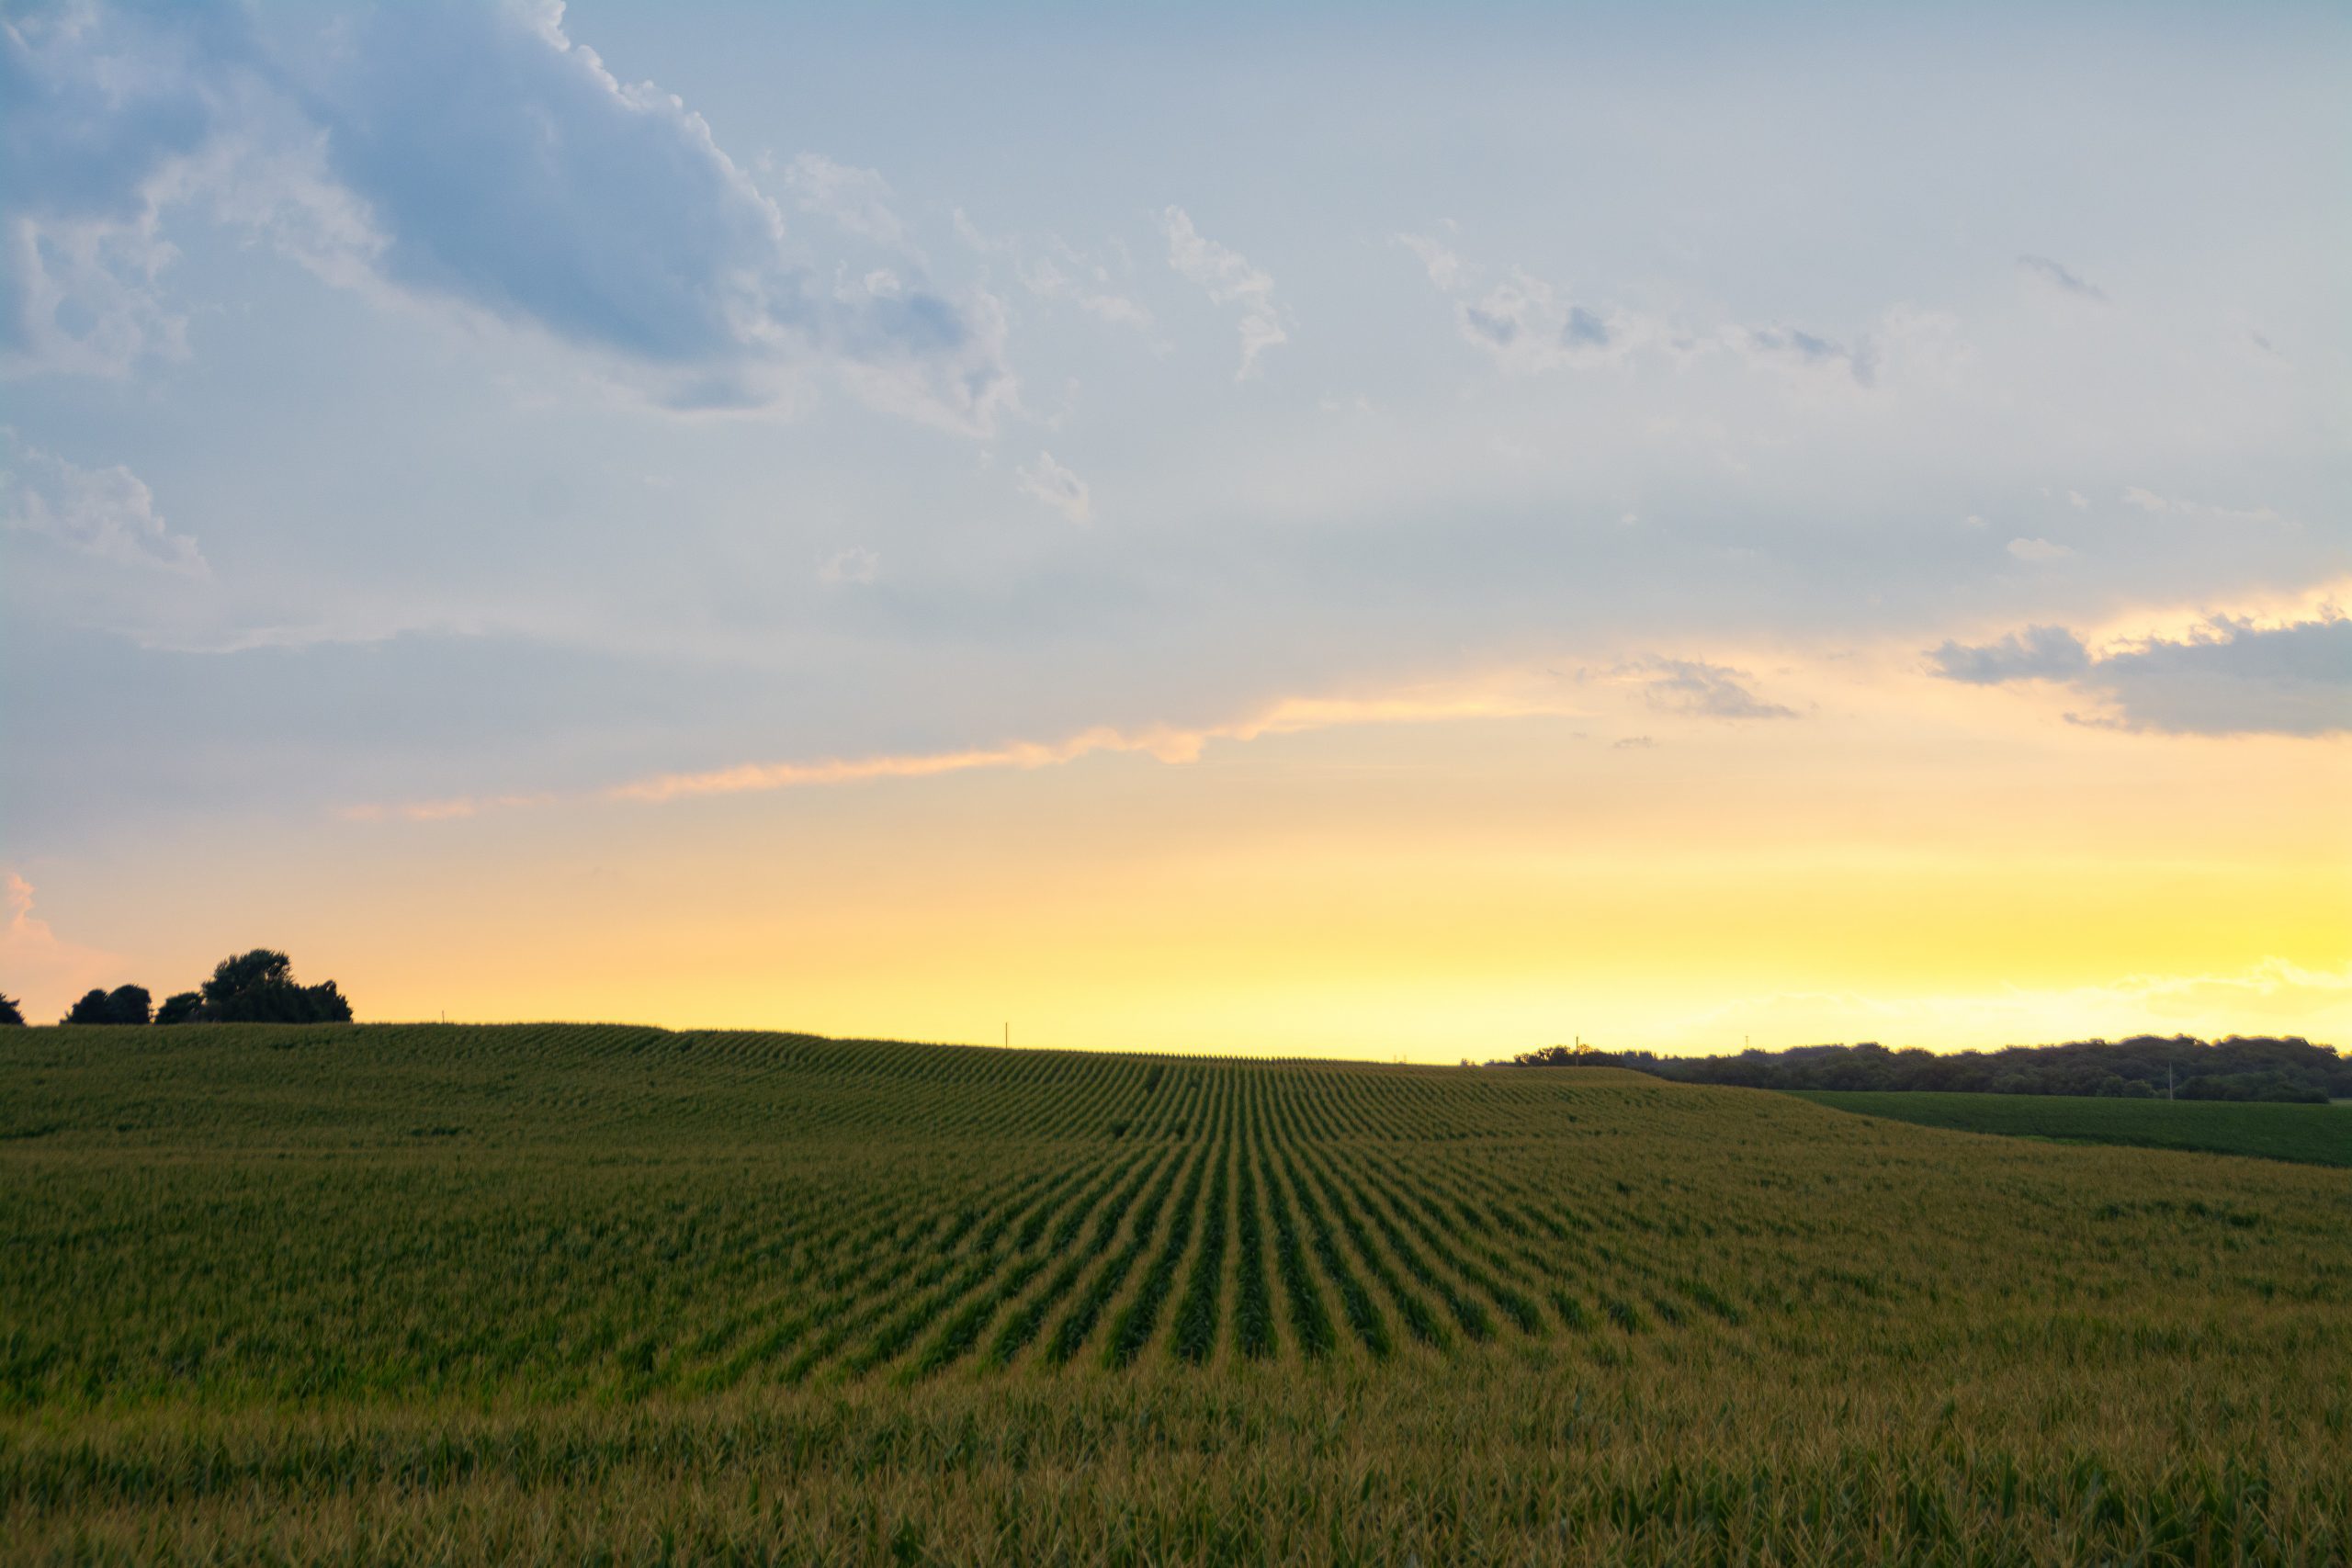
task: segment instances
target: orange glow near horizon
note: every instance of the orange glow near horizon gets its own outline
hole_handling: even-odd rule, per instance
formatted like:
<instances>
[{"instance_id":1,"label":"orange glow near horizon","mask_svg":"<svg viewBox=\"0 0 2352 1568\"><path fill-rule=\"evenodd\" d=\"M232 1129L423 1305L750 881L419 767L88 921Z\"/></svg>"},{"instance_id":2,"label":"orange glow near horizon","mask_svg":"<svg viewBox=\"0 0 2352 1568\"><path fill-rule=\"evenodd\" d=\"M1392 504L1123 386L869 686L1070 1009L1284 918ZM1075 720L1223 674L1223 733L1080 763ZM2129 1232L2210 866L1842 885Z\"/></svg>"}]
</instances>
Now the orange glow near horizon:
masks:
<instances>
[{"instance_id":1,"label":"orange glow near horizon","mask_svg":"<svg viewBox=\"0 0 2352 1568\"><path fill-rule=\"evenodd\" d=\"M2169 1032L2297 1034L2352 1050L2352 575L2340 136L2346 39L2335 9L2084 17L2073 7L1820 16L1505 8L1485 28L1419 7L1291 20L1244 81L1154 21L1070 28L1043 15L952 36L861 6L812 28L785 7L243 5L233 27L189 28L171 6L40 0L6 24L9 145L41 150L8 191L0 423L0 989L45 1024L96 987L185 993L225 956L266 947L373 1019L637 1022L1063 1047L1459 1062L1571 1041L1684 1054L1860 1040L1943 1049Z\"/></svg>"},{"instance_id":2,"label":"orange glow near horizon","mask_svg":"<svg viewBox=\"0 0 2352 1568\"><path fill-rule=\"evenodd\" d=\"M228 884L158 891L135 950L172 955L177 989L217 956L186 933L234 931L291 949L303 973L337 977L368 1018L593 1019L989 1043L1010 1021L1015 1044L1455 1061L1570 1039L1681 1052L1867 1038L1943 1049L2131 1032L2290 1032L2337 1039L2352 1021L2352 904L2346 878L2352 747L2335 740L2151 737L2065 723L2027 697L1929 681L1895 663L1801 667L1754 660L1802 716L1734 724L1658 710L1606 677L1566 682L1544 697L1516 676L1444 698L1295 706L1182 746L1077 746L1052 765L878 770L819 789L685 790L662 805L590 797L488 816L328 825L338 885L304 895L293 928L281 916L300 869L261 858Z\"/></svg>"}]
</instances>

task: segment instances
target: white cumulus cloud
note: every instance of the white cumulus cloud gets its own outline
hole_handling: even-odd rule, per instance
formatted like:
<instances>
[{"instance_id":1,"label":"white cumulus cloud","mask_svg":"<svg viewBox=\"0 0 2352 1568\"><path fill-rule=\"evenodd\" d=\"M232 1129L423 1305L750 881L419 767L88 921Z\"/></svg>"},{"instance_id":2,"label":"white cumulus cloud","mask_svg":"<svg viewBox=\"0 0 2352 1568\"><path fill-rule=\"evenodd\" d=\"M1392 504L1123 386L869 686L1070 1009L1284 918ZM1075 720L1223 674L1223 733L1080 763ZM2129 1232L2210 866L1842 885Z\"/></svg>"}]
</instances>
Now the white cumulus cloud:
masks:
<instances>
[{"instance_id":1,"label":"white cumulus cloud","mask_svg":"<svg viewBox=\"0 0 2352 1568\"><path fill-rule=\"evenodd\" d=\"M880 558L873 550L861 547L847 547L832 552L820 566L818 574L820 581L829 586L870 584L876 580L880 568Z\"/></svg>"},{"instance_id":2,"label":"white cumulus cloud","mask_svg":"<svg viewBox=\"0 0 2352 1568\"><path fill-rule=\"evenodd\" d=\"M1064 513L1072 522L1083 525L1091 521L1091 489L1081 478L1046 451L1041 451L1035 462L1016 468L1016 479L1022 492Z\"/></svg>"},{"instance_id":3,"label":"white cumulus cloud","mask_svg":"<svg viewBox=\"0 0 2352 1568\"><path fill-rule=\"evenodd\" d=\"M1241 356L1235 380L1246 380L1258 373L1258 357L1267 349L1288 341L1282 313L1273 299L1274 281L1238 253L1201 234L1183 209L1170 205L1162 212L1162 223L1169 243L1169 265L1182 276L1204 288L1214 303L1241 307L1239 332Z\"/></svg>"},{"instance_id":4,"label":"white cumulus cloud","mask_svg":"<svg viewBox=\"0 0 2352 1568\"><path fill-rule=\"evenodd\" d=\"M322 21L309 14L148 10L79 5L0 37L0 92L10 104L4 149L12 211L0 262L0 350L11 366L113 369L170 340L175 322L156 301L173 207L203 198L217 216L254 230L330 281L394 302L542 333L588 354L616 379L676 409L789 409L809 371L837 371L854 394L890 412L979 434L1018 400L994 303L911 287L842 299L787 249L783 214L683 99L647 82L624 82L594 50L571 37L556 0L416 0ZM889 244L905 239L879 175L810 154L791 165L785 184L848 232Z\"/></svg>"},{"instance_id":5,"label":"white cumulus cloud","mask_svg":"<svg viewBox=\"0 0 2352 1568\"><path fill-rule=\"evenodd\" d=\"M803 152L784 169L782 179L804 210L828 218L845 231L891 249L912 250L908 231L894 209L894 193L879 171L844 164L819 153Z\"/></svg>"},{"instance_id":6,"label":"white cumulus cloud","mask_svg":"<svg viewBox=\"0 0 2352 1568\"><path fill-rule=\"evenodd\" d=\"M204 577L209 570L194 538L170 530L149 487L124 465L87 468L19 442L11 431L0 435L0 527L41 536L81 554L113 563Z\"/></svg>"},{"instance_id":7,"label":"white cumulus cloud","mask_svg":"<svg viewBox=\"0 0 2352 1568\"><path fill-rule=\"evenodd\" d=\"M18 871L0 872L0 908L5 908L6 920L0 923L0 976L6 976L6 991L21 1001L28 1020L62 1012L74 998L93 986L120 984L119 956L58 938L47 921L34 914L35 888Z\"/></svg>"}]
</instances>

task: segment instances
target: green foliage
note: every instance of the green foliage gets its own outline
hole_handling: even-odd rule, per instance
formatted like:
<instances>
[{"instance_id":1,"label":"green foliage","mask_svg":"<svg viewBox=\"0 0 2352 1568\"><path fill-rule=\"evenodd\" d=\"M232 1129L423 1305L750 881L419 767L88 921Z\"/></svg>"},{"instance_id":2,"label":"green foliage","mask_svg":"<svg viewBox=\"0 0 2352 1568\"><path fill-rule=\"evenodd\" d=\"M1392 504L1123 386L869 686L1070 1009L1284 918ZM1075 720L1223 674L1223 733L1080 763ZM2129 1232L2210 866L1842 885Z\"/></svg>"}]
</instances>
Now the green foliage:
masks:
<instances>
[{"instance_id":1,"label":"green foliage","mask_svg":"<svg viewBox=\"0 0 2352 1568\"><path fill-rule=\"evenodd\" d=\"M202 996L197 992L190 991L173 994L157 1008L153 1021L158 1025L173 1025L198 1021L202 1016Z\"/></svg>"},{"instance_id":2,"label":"green foliage","mask_svg":"<svg viewBox=\"0 0 2352 1568\"><path fill-rule=\"evenodd\" d=\"M1918 1048L1894 1050L1874 1043L1802 1046L1709 1056L1662 1056L1647 1051L1605 1052L1588 1045L1547 1046L1512 1057L1510 1066L1626 1067L1678 1081L1790 1090L1961 1092L2139 1099L2168 1098L2319 1103L2352 1095L2352 1057L2298 1037L2232 1037L2211 1043L2182 1037L2139 1036L2119 1042L2094 1040L2047 1045L1939 1053Z\"/></svg>"},{"instance_id":3,"label":"green foliage","mask_svg":"<svg viewBox=\"0 0 2352 1568\"><path fill-rule=\"evenodd\" d=\"M0 1043L0 1530L10 1562L1302 1561L2328 1562L2345 1558L2352 1467L2352 1215L2337 1169L1948 1134L1773 1097L1603 1071L1556 1074L1026 1053L583 1025L483 1028L314 1024L11 1031ZM2096 1101L2112 1111L2301 1111L2305 1108Z\"/></svg>"},{"instance_id":4,"label":"green foliage","mask_svg":"<svg viewBox=\"0 0 2352 1568\"><path fill-rule=\"evenodd\" d=\"M1214 1163L1221 1184L1226 1174L1225 1149L1206 1144L1193 1157L1184 1187L1170 1214L1159 1251L1127 1303L1113 1322L1104 1351L1106 1362L1119 1368L1134 1361L1154 1337L1159 1313L1172 1287L1188 1246L1204 1175ZM1074 1343L1060 1350L1064 1359L1075 1350ZM1138 1252L1143 1237L1139 1235L1136 1242ZM1113 1288L1124 1272L1113 1277Z\"/></svg>"},{"instance_id":5,"label":"green foliage","mask_svg":"<svg viewBox=\"0 0 2352 1568\"><path fill-rule=\"evenodd\" d=\"M2352 1166L2352 1108L2326 1105L2232 1102L2214 1099L2174 1101L1971 1094L1816 1092L1801 1097L1838 1110L1961 1131L2146 1147L2209 1151L2335 1166Z\"/></svg>"},{"instance_id":6,"label":"green foliage","mask_svg":"<svg viewBox=\"0 0 2352 1568\"><path fill-rule=\"evenodd\" d=\"M1237 1276L1234 1325L1237 1346L1245 1356L1261 1359L1276 1353L1277 1336L1264 1262L1262 1224L1260 1212L1255 1168L1245 1152L1237 1186L1238 1237Z\"/></svg>"},{"instance_id":7,"label":"green foliage","mask_svg":"<svg viewBox=\"0 0 2352 1568\"><path fill-rule=\"evenodd\" d=\"M350 1021L353 1011L332 980L306 987L293 981L288 955L274 950L257 949L222 960L201 987L201 1017L205 1021L300 1023Z\"/></svg>"},{"instance_id":8,"label":"green foliage","mask_svg":"<svg viewBox=\"0 0 2352 1568\"><path fill-rule=\"evenodd\" d=\"M1188 1289L1176 1312L1173 1348L1180 1357L1195 1363L1207 1359L1216 1348L1227 1235L1227 1211L1230 1184L1231 1137L1230 1133L1214 1155L1215 1170L1203 1219L1201 1244L1193 1255L1193 1266ZM1182 1256L1182 1236L1171 1232L1169 1257L1171 1278L1175 1260Z\"/></svg>"},{"instance_id":9,"label":"green foliage","mask_svg":"<svg viewBox=\"0 0 2352 1568\"><path fill-rule=\"evenodd\" d=\"M94 988L76 1000L61 1023L67 1025L116 1025L144 1026L150 1022L150 994L144 987L127 984L109 992L102 988Z\"/></svg>"}]
</instances>

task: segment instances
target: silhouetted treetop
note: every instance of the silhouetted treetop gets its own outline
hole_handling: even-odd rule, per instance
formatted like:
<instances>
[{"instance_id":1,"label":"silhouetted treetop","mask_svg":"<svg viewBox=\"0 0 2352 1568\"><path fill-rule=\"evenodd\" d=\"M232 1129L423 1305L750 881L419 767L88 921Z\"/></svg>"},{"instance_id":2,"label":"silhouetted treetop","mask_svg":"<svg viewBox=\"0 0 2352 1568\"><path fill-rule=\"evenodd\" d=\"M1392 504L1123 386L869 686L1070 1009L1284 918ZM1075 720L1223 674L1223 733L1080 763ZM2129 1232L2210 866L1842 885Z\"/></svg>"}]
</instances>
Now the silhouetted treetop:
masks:
<instances>
[{"instance_id":1,"label":"silhouetted treetop","mask_svg":"<svg viewBox=\"0 0 2352 1568\"><path fill-rule=\"evenodd\" d=\"M201 988L201 1020L208 1021L268 1021L289 1022L350 1021L353 1011L332 980L306 987L294 981L288 954L274 950L257 949L221 961Z\"/></svg>"},{"instance_id":2,"label":"silhouetted treetop","mask_svg":"<svg viewBox=\"0 0 2352 1568\"><path fill-rule=\"evenodd\" d=\"M21 1027L25 1024L19 1003L16 999L0 993L0 1027L11 1026Z\"/></svg>"},{"instance_id":3,"label":"silhouetted treetop","mask_svg":"<svg viewBox=\"0 0 2352 1568\"><path fill-rule=\"evenodd\" d=\"M69 1025L103 1024L146 1025L150 1021L150 992L138 985L124 985L110 992L96 987L78 999L61 1022Z\"/></svg>"},{"instance_id":4,"label":"silhouetted treetop","mask_svg":"<svg viewBox=\"0 0 2352 1568\"><path fill-rule=\"evenodd\" d=\"M108 995L104 988L93 988L78 999L61 1021L63 1025L100 1024L110 1022Z\"/></svg>"},{"instance_id":5,"label":"silhouetted treetop","mask_svg":"<svg viewBox=\"0 0 2352 1568\"><path fill-rule=\"evenodd\" d=\"M2191 1038L2143 1035L2114 1043L2100 1040L1938 1054L1918 1048L1890 1049L1879 1043L1801 1046L1780 1051L1753 1049L1727 1055L1672 1057L1644 1051L1614 1052L1552 1045L1520 1055L1511 1066L1621 1066L1679 1081L1781 1089L1931 1090L2149 1098L2174 1092L2178 1098L2319 1102L2352 1095L2352 1062L2335 1049L2295 1037L2231 1037L2210 1043Z\"/></svg>"}]
</instances>

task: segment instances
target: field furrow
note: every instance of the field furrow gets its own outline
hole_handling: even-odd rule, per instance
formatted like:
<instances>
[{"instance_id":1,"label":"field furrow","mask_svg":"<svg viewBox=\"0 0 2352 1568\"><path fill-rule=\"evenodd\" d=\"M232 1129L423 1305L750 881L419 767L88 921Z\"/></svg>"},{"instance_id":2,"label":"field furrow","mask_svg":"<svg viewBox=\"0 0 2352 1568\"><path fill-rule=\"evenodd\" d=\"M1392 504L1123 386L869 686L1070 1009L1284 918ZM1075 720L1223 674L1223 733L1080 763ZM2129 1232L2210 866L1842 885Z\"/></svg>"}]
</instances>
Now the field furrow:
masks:
<instances>
[{"instance_id":1,"label":"field furrow","mask_svg":"<svg viewBox=\"0 0 2352 1568\"><path fill-rule=\"evenodd\" d=\"M463 1561L464 1529L495 1520L504 1558L571 1562L544 1522L591 1504L649 1527L621 1561L1392 1561L1535 1560L1773 1560L2332 1562L2346 1558L2352 1313L2352 1179L2342 1167L1987 1137L1603 1069L1489 1070L973 1049L749 1033L571 1026L228 1026L21 1031L0 1047L0 1555L41 1562ZM1279 1539L1228 1532L1287 1508L1306 1521Z\"/></svg>"}]
</instances>

